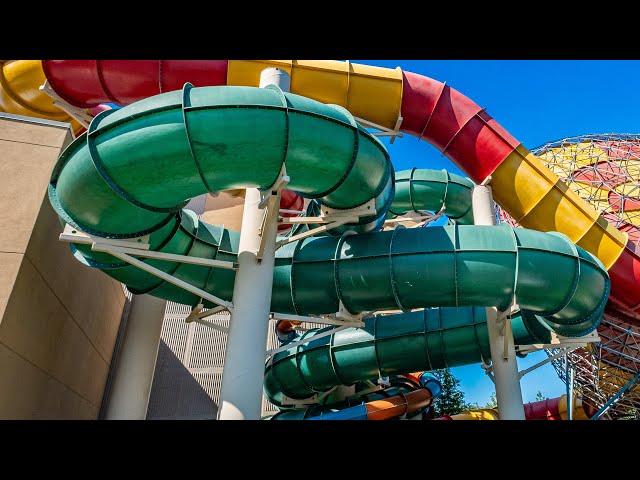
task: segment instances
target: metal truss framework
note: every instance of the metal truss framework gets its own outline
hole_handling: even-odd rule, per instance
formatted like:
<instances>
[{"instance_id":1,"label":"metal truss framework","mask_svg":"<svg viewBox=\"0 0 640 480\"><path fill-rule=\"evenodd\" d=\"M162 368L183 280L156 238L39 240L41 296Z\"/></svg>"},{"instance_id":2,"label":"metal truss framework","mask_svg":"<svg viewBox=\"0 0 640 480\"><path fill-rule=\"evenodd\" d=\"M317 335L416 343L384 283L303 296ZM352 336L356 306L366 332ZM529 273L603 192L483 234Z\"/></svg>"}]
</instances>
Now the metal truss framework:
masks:
<instances>
[{"instance_id":1,"label":"metal truss framework","mask_svg":"<svg viewBox=\"0 0 640 480\"><path fill-rule=\"evenodd\" d=\"M598 330L601 341L569 352L567 356L574 377L573 386L577 395L582 397L583 403L597 410L605 408L601 418L618 419L640 418L640 329L627 324L623 320L606 313ZM567 384L568 377L564 357L550 361L561 380ZM546 353L551 357L557 353L558 349L547 349Z\"/></svg>"}]
</instances>

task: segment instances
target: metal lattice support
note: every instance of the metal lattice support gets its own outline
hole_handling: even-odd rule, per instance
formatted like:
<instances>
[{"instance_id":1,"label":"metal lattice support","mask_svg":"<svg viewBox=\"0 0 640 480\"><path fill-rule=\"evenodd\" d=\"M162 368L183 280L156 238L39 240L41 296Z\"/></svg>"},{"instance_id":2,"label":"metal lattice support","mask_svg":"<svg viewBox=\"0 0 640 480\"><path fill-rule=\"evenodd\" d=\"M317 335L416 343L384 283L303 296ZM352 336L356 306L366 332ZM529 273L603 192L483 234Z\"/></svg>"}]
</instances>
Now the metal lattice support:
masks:
<instances>
[{"instance_id":1,"label":"metal lattice support","mask_svg":"<svg viewBox=\"0 0 640 480\"><path fill-rule=\"evenodd\" d=\"M550 170L560 177L576 194L596 208L606 219L620 230L628 233L630 240L637 250L640 239L640 134L593 134L553 141L532 150ZM596 411L604 406L608 406L602 417L611 419L640 418L640 386L632 380L640 370L640 329L618 314L606 312L598 331L601 341L569 352L568 358L574 373L574 388L577 395L582 397L584 403ZM562 381L567 382L564 357L560 356L551 362ZM501 220L513 226L518 226L514 219L504 210L498 209ZM547 349L549 357L559 353L559 349Z\"/></svg>"},{"instance_id":2,"label":"metal lattice support","mask_svg":"<svg viewBox=\"0 0 640 480\"><path fill-rule=\"evenodd\" d=\"M601 341L586 348L580 348L568 354L569 360L574 367L576 391L582 396L584 402L597 410L611 400L616 400L605 413L605 418L640 418L640 384L633 385L618 398L614 398L640 371L640 328L631 325L618 316L608 312L604 317L598 331ZM556 360L551 363L562 380L566 382L563 360ZM547 350L548 355L553 355L554 350Z\"/></svg>"}]
</instances>

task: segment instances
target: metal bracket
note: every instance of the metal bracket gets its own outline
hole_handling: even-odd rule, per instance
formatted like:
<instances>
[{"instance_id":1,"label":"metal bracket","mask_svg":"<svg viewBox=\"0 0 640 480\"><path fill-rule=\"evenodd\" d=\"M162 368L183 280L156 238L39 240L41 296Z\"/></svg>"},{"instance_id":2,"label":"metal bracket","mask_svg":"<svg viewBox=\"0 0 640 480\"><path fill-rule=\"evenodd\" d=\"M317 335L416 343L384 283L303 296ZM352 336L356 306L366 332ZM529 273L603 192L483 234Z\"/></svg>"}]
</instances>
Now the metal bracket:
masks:
<instances>
[{"instance_id":1,"label":"metal bracket","mask_svg":"<svg viewBox=\"0 0 640 480\"><path fill-rule=\"evenodd\" d=\"M392 145L394 142L396 137L401 138L404 136L400 131L400 128L403 121L403 116L399 116L393 129L390 129L375 123L358 117L354 117L356 121L360 125L365 128L369 128L378 130L377 132L373 132L372 135L380 137L391 137L390 142Z\"/></svg>"},{"instance_id":2,"label":"metal bracket","mask_svg":"<svg viewBox=\"0 0 640 480\"><path fill-rule=\"evenodd\" d=\"M280 218L280 224L303 224L318 223L322 225L296 235L282 239L276 242L276 250L285 245L335 228L350 223L354 223L358 221L360 217L364 217L374 215L377 213L375 206L375 200L372 199L366 203L353 209L344 210L334 209L325 206L321 206L321 214L317 217L302 217Z\"/></svg>"},{"instance_id":3,"label":"metal bracket","mask_svg":"<svg viewBox=\"0 0 640 480\"><path fill-rule=\"evenodd\" d=\"M189 320L189 316L185 320L185 322L190 323L197 323L207 327L210 328L220 331L223 333L228 334L229 330L229 328L198 318L193 318Z\"/></svg>"},{"instance_id":4,"label":"metal bracket","mask_svg":"<svg viewBox=\"0 0 640 480\"><path fill-rule=\"evenodd\" d=\"M227 310L225 306L220 306L205 310L203 305L204 304L200 303L193 308L189 315L185 318L185 322L188 323L194 322L209 325L214 325L209 322L206 322L202 319Z\"/></svg>"},{"instance_id":5,"label":"metal bracket","mask_svg":"<svg viewBox=\"0 0 640 480\"><path fill-rule=\"evenodd\" d=\"M375 199L370 199L369 201L357 207L350 209L335 209L321 204L321 217L332 219L334 218L349 217L361 217L375 215L377 212L375 203Z\"/></svg>"},{"instance_id":6,"label":"metal bracket","mask_svg":"<svg viewBox=\"0 0 640 480\"><path fill-rule=\"evenodd\" d=\"M85 129L88 128L93 117L83 109L74 106L63 99L53 90L47 80L43 85L39 87L39 90L43 92L53 99L53 104L64 111L81 124Z\"/></svg>"},{"instance_id":7,"label":"metal bracket","mask_svg":"<svg viewBox=\"0 0 640 480\"><path fill-rule=\"evenodd\" d=\"M351 321L340 320L339 318L332 318L329 316L319 317L288 314L273 312L269 315L269 320L282 320L306 322L328 325L345 326L357 328L364 327L364 323L360 320L355 319Z\"/></svg>"},{"instance_id":8,"label":"metal bracket","mask_svg":"<svg viewBox=\"0 0 640 480\"><path fill-rule=\"evenodd\" d=\"M358 221L358 217L346 217L339 220L334 221L299 234L280 240L276 242L276 249L277 249L287 244L315 235L322 232L327 231L348 223L353 223ZM288 221L282 223L316 223L314 222L294 222ZM306 219L320 219L323 217L306 217ZM290 221L294 219L286 219Z\"/></svg>"},{"instance_id":9,"label":"metal bracket","mask_svg":"<svg viewBox=\"0 0 640 480\"><path fill-rule=\"evenodd\" d=\"M377 382L379 386L384 387L382 388L390 387L391 385L389 378L389 376L384 376L386 377L379 377Z\"/></svg>"},{"instance_id":10,"label":"metal bracket","mask_svg":"<svg viewBox=\"0 0 640 480\"><path fill-rule=\"evenodd\" d=\"M558 335L554 332L551 332L551 342L548 344L516 345L516 348L519 353L530 353L544 349L568 347L580 348L585 346L590 343L597 343L602 341L595 330L587 335L580 337L566 337Z\"/></svg>"},{"instance_id":11,"label":"metal bracket","mask_svg":"<svg viewBox=\"0 0 640 480\"><path fill-rule=\"evenodd\" d=\"M493 374L493 367L490 363L486 363L482 362L481 367L484 371L486 375L490 378L490 379L495 385L495 378Z\"/></svg>"},{"instance_id":12,"label":"metal bracket","mask_svg":"<svg viewBox=\"0 0 640 480\"><path fill-rule=\"evenodd\" d=\"M580 347L578 346L574 346L572 347L566 347L561 349L561 352L555 354L529 367L522 371L518 372L518 378L520 379L529 373L548 363L552 362L552 361L565 355Z\"/></svg>"},{"instance_id":13,"label":"metal bracket","mask_svg":"<svg viewBox=\"0 0 640 480\"><path fill-rule=\"evenodd\" d=\"M267 205L269 201L273 201L281 189L285 188L290 182L290 178L287 174L285 165L282 165L279 175L277 179L273 185L266 191L261 191L261 200L258 206L260 209L264 209Z\"/></svg>"},{"instance_id":14,"label":"metal bracket","mask_svg":"<svg viewBox=\"0 0 640 480\"><path fill-rule=\"evenodd\" d=\"M264 255L265 243L265 238L263 234L265 232L266 226L278 221L280 191L287 186L290 181L290 177L286 174L286 167L283 163L278 178L274 184L265 192L260 192L261 199L258 208L264 210L262 221L259 231L260 239L260 245L256 255L259 262Z\"/></svg>"},{"instance_id":15,"label":"metal bracket","mask_svg":"<svg viewBox=\"0 0 640 480\"><path fill-rule=\"evenodd\" d=\"M490 175L489 175L482 181L480 185L483 186L488 186L491 184L492 180L492 176Z\"/></svg>"},{"instance_id":16,"label":"metal bracket","mask_svg":"<svg viewBox=\"0 0 640 480\"><path fill-rule=\"evenodd\" d=\"M416 222L416 224L407 228L422 228L442 217L446 208L445 204L443 204L440 210L435 215L425 211L411 212L407 213L405 217L400 217L384 220L384 226L396 224L403 222Z\"/></svg>"},{"instance_id":17,"label":"metal bracket","mask_svg":"<svg viewBox=\"0 0 640 480\"><path fill-rule=\"evenodd\" d=\"M107 253L140 269L163 280L231 311L233 307L232 303L213 295L132 256L150 258L159 260L235 270L238 268L236 263L203 258L149 251L148 236L127 240L118 240L89 235L67 224L63 232L59 235L59 240L70 243L89 244L94 251Z\"/></svg>"},{"instance_id":18,"label":"metal bracket","mask_svg":"<svg viewBox=\"0 0 640 480\"><path fill-rule=\"evenodd\" d=\"M503 358L506 362L509 358L509 340L513 337L511 326L511 318L513 314L520 310L518 305L514 294L510 305L504 310L497 310L496 324L500 334L503 338Z\"/></svg>"},{"instance_id":19,"label":"metal bracket","mask_svg":"<svg viewBox=\"0 0 640 480\"><path fill-rule=\"evenodd\" d=\"M349 312L341 301L339 301L339 310L334 315L336 319L343 320L345 322L349 322L358 323L363 327L364 325L363 320L368 313L369 312L362 312L358 314L354 315Z\"/></svg>"}]
</instances>

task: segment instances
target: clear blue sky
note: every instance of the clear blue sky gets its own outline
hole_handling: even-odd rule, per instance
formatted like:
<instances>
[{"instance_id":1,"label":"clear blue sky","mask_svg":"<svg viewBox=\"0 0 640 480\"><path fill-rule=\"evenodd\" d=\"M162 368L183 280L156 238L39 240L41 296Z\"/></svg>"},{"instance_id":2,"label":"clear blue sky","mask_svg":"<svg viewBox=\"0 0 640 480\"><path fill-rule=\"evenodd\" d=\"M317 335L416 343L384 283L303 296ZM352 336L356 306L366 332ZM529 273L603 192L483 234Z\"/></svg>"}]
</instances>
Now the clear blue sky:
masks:
<instances>
[{"instance_id":1,"label":"clear blue sky","mask_svg":"<svg viewBox=\"0 0 640 480\"><path fill-rule=\"evenodd\" d=\"M399 66L404 70L422 74L444 82L473 99L528 148L532 148L552 140L588 133L640 133L640 61L510 61L352 60L352 62L394 68ZM412 137L406 136L390 144L385 140L397 171L413 167L426 168L445 168L456 173L463 173L431 146ZM522 384L524 402L533 401L538 390L548 397L560 396L566 388L558 378L553 368L548 364L523 377ZM451 370L460 380L468 401L484 405L493 391L493 385L478 364ZM517 360L521 370L547 357L542 351Z\"/></svg>"}]
</instances>

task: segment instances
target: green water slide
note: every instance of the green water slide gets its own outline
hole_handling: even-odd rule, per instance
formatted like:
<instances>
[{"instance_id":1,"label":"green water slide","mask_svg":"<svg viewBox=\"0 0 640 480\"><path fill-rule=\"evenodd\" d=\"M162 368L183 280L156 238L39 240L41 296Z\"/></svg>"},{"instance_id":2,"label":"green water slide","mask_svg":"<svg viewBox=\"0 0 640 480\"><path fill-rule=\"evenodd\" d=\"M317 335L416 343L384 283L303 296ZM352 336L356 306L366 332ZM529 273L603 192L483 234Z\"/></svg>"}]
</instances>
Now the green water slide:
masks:
<instances>
[{"instance_id":1,"label":"green water slide","mask_svg":"<svg viewBox=\"0 0 640 480\"><path fill-rule=\"evenodd\" d=\"M265 373L265 392L272 403L282 407L283 395L295 399L306 399L317 393L321 393L336 385L349 385L356 382L417 371L447 368L483 362L487 364L491 361L485 307L443 307L426 309L400 314L378 315L365 319L365 327L361 329L349 328L278 353L269 358ZM511 319L515 345L521 345L550 342L550 330L532 313L518 313ZM312 329L299 336L295 341L327 331L329 327L324 329Z\"/></svg>"},{"instance_id":2,"label":"green water slide","mask_svg":"<svg viewBox=\"0 0 640 480\"><path fill-rule=\"evenodd\" d=\"M522 324L530 337L542 326L564 335L582 335L598 324L609 292L609 278L601 262L562 235L501 226L495 227L464 225L471 222L469 181L453 175L415 170L395 176L387 151L375 137L357 125L352 115L341 107L324 104L270 87L192 87L187 84L183 90L151 97L118 110L103 112L95 117L88 130L63 152L54 170L49 188L49 199L63 221L84 232L108 238L132 238L149 235L150 250L203 258L236 261L239 233L199 221L195 213L183 209L189 199L204 193L227 189L255 187L266 190L276 181L283 165L291 179L287 187L334 209L350 209L374 201L376 211L351 227L359 233L346 232L339 236L312 237L285 245L276 252L271 311L306 315L337 312L340 302L351 312L438 307L485 306L509 307L514 295L525 319ZM200 298L87 245L73 245L75 257L126 284L133 293L146 293L193 306ZM147 258L144 262L226 300L231 300L235 271ZM390 211L393 216L408 210L439 211L444 202L446 212L460 224L441 227L371 231ZM448 335L447 352L478 348L468 345L469 335ZM341 341L354 335L379 335L374 318L366 328L330 340ZM416 369L406 353L397 347L397 364ZM417 325L410 317L396 317L396 327L402 330ZM367 349L351 351L367 363ZM468 354L459 361L476 361L480 356ZM413 336L426 339L424 328ZM367 365L363 376L374 371ZM449 319L441 325L447 331Z\"/></svg>"},{"instance_id":3,"label":"green water slide","mask_svg":"<svg viewBox=\"0 0 640 480\"><path fill-rule=\"evenodd\" d=\"M473 217L471 197L474 185L472 181L467 178L442 170L414 169L396 172L395 179L395 195L387 214L389 218L400 216L408 212L439 212L442 208L442 213L446 214L449 219L454 220L459 224L473 224Z\"/></svg>"}]
</instances>

